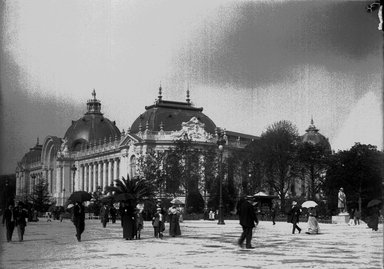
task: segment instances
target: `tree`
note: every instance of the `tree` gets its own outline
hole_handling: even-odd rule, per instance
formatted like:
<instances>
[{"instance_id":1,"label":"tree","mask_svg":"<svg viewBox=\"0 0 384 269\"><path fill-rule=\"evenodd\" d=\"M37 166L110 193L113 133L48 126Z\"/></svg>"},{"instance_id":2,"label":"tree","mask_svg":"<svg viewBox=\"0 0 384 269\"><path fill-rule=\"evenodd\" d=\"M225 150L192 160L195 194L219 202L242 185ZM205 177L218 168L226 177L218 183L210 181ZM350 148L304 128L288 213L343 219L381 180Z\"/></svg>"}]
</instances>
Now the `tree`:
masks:
<instances>
[{"instance_id":1,"label":"tree","mask_svg":"<svg viewBox=\"0 0 384 269\"><path fill-rule=\"evenodd\" d=\"M16 187L16 178L15 174L11 174L13 175L4 175L0 176L0 208L1 208L5 209L11 203L12 203L15 197Z\"/></svg>"},{"instance_id":2,"label":"tree","mask_svg":"<svg viewBox=\"0 0 384 269\"><path fill-rule=\"evenodd\" d=\"M151 182L155 187L158 193L158 197L162 197L163 193L164 185L166 179L165 172L163 168L164 160L165 160L166 152L162 151L151 151L143 155L138 158L138 168L139 172L143 177Z\"/></svg>"},{"instance_id":3,"label":"tree","mask_svg":"<svg viewBox=\"0 0 384 269\"><path fill-rule=\"evenodd\" d=\"M299 143L298 146L297 156L299 163L301 167L300 172L303 181L307 183L308 188L307 195L307 199L316 200L316 194L320 193L323 187L325 178L325 174L327 167L329 156L330 158L331 151L327 149L323 146L319 144L313 144L306 142L304 143Z\"/></svg>"},{"instance_id":4,"label":"tree","mask_svg":"<svg viewBox=\"0 0 384 269\"><path fill-rule=\"evenodd\" d=\"M383 153L377 150L376 146L357 143L349 150L341 151L332 155L329 164L329 168L327 171L324 189L327 196L327 201L330 208L337 209L337 193L340 187L343 187L347 197L347 204L354 207L358 206L364 216L366 212L366 206L369 201L373 199L381 199L382 195L382 188L381 184L383 172L383 163L384 157Z\"/></svg>"},{"instance_id":5,"label":"tree","mask_svg":"<svg viewBox=\"0 0 384 269\"><path fill-rule=\"evenodd\" d=\"M297 129L291 122L283 120L275 123L268 127L266 131L262 133L260 140L261 147L261 153L260 157L267 180L268 185L277 193L281 201L281 207L285 209L285 197L292 184L292 180L296 177L298 168L296 156L297 149L298 133Z\"/></svg>"},{"instance_id":6,"label":"tree","mask_svg":"<svg viewBox=\"0 0 384 269\"><path fill-rule=\"evenodd\" d=\"M264 168L262 156L263 156L263 146L260 139L258 139L251 142L244 150L240 155L238 159L242 161L242 168L241 172L242 176L242 193L246 195L252 195L259 191L263 190L268 187L264 182L266 172Z\"/></svg>"},{"instance_id":7,"label":"tree","mask_svg":"<svg viewBox=\"0 0 384 269\"><path fill-rule=\"evenodd\" d=\"M166 190L175 196L184 193L186 198L190 192L199 192L199 180L201 176L200 158L202 153L198 148L194 147L191 139L186 138L177 140L173 143L176 145L167 152L165 164ZM188 200L186 199L185 207L188 208Z\"/></svg>"},{"instance_id":8,"label":"tree","mask_svg":"<svg viewBox=\"0 0 384 269\"><path fill-rule=\"evenodd\" d=\"M54 202L48 191L48 183L43 179L41 177L33 187L32 193L28 197L37 211L42 212L46 212L48 209Z\"/></svg>"},{"instance_id":9,"label":"tree","mask_svg":"<svg viewBox=\"0 0 384 269\"><path fill-rule=\"evenodd\" d=\"M145 200L153 198L155 194L155 189L150 181L146 179L139 176L133 177L131 180L128 175L126 180L123 176L121 179L115 180L115 186L108 186L107 189L108 192L114 192L115 197L120 194L127 194L135 204L142 202Z\"/></svg>"}]
</instances>

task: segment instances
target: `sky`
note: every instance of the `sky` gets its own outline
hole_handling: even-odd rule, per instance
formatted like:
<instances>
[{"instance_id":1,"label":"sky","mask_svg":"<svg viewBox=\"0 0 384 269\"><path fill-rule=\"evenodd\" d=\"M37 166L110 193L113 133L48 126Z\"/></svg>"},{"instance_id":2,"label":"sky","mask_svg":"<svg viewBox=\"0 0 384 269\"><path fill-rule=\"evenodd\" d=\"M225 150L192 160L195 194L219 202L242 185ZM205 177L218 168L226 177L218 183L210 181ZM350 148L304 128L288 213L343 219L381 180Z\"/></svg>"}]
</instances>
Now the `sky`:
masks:
<instances>
[{"instance_id":1,"label":"sky","mask_svg":"<svg viewBox=\"0 0 384 269\"><path fill-rule=\"evenodd\" d=\"M383 118L382 114L383 70L383 32L377 30L378 22L377 13L370 14L364 11L368 1L308 1L162 0L132 1L76 0L18 0L12 1L0 0L1 7L0 92L0 136L0 174L14 173L17 163L29 149L35 145L38 137L41 145L48 135L63 137L72 120L78 120L86 111L86 104L94 88L102 105L102 112L121 129L127 130L133 122L157 97L160 83L163 90L163 100L185 101L187 88L194 106L205 108L203 112L213 120L217 126L233 131L259 136L270 125L279 120L290 120L303 135L312 117L317 128L328 138L334 150L347 150L357 142L383 147Z\"/></svg>"}]
</instances>

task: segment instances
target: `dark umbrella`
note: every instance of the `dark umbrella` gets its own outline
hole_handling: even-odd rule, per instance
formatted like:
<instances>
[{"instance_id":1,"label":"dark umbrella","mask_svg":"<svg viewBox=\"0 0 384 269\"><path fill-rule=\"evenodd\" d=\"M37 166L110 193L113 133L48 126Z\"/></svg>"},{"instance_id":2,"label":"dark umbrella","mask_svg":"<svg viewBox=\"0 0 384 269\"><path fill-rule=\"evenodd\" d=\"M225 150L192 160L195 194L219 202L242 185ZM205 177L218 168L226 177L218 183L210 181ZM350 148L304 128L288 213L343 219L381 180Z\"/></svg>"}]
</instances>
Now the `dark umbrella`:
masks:
<instances>
[{"instance_id":1,"label":"dark umbrella","mask_svg":"<svg viewBox=\"0 0 384 269\"><path fill-rule=\"evenodd\" d=\"M115 195L115 201L127 201L136 199L136 198L133 194L129 193L122 193Z\"/></svg>"},{"instance_id":2,"label":"dark umbrella","mask_svg":"<svg viewBox=\"0 0 384 269\"><path fill-rule=\"evenodd\" d=\"M79 203L86 201L90 201L92 197L92 195L85 191L76 191L72 193L68 199L69 200L72 202L81 202Z\"/></svg>"},{"instance_id":3,"label":"dark umbrella","mask_svg":"<svg viewBox=\"0 0 384 269\"><path fill-rule=\"evenodd\" d=\"M372 207L378 205L380 205L382 202L380 200L376 199L372 200L368 203L367 207L369 207L367 208Z\"/></svg>"}]
</instances>

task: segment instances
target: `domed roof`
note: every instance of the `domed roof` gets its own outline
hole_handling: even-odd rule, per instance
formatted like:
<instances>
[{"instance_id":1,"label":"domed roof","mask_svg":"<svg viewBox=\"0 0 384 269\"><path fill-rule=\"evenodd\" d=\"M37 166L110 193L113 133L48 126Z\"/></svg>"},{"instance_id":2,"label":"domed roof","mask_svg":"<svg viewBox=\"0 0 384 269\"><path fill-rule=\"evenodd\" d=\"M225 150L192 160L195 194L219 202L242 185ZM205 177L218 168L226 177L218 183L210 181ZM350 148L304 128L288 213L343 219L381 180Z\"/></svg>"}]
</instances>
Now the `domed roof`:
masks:
<instances>
[{"instance_id":1,"label":"domed roof","mask_svg":"<svg viewBox=\"0 0 384 269\"><path fill-rule=\"evenodd\" d=\"M207 116L202 112L203 108L194 107L191 103L189 97L189 91L187 91L187 102L179 102L162 100L161 91L161 86L159 89L159 95L154 105L144 107L147 110L139 116L132 124L130 132L134 134L147 129L151 131L158 131L162 130L167 131L173 131L182 130L182 122L188 122L191 118L195 117L204 124L204 130L209 133L214 134L216 127L215 123Z\"/></svg>"},{"instance_id":2,"label":"domed roof","mask_svg":"<svg viewBox=\"0 0 384 269\"><path fill-rule=\"evenodd\" d=\"M25 154L21 161L21 163L26 164L31 164L37 162L39 162L41 159L42 145L39 144L39 139L37 139L37 141L36 145L32 148L30 148L30 151Z\"/></svg>"},{"instance_id":3,"label":"domed roof","mask_svg":"<svg viewBox=\"0 0 384 269\"><path fill-rule=\"evenodd\" d=\"M72 125L69 127L64 136L64 140L67 141L68 149L71 151L77 151L86 146L90 143L103 143L104 141L115 140L115 136L116 137L120 138L120 130L116 127L115 122L111 122L109 119L105 118L101 112L101 105L100 101L96 99L96 94L93 90L93 99L87 101L87 111L82 118L76 121L72 121Z\"/></svg>"},{"instance_id":4,"label":"domed roof","mask_svg":"<svg viewBox=\"0 0 384 269\"><path fill-rule=\"evenodd\" d=\"M314 145L320 145L324 147L325 149L330 150L331 150L331 147L329 142L327 138L318 132L320 130L316 128L314 124L313 119L311 119L311 123L306 131L306 132L302 137L302 142L305 143L310 143Z\"/></svg>"}]
</instances>

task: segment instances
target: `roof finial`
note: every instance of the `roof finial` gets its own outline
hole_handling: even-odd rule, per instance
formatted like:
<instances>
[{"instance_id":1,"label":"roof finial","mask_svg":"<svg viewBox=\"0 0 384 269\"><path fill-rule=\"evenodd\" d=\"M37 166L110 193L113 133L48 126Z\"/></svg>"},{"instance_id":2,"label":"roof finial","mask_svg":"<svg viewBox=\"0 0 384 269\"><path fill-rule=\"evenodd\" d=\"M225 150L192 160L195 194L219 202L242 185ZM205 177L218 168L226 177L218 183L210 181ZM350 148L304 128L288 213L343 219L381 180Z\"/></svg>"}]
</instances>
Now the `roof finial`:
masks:
<instances>
[{"instance_id":1,"label":"roof finial","mask_svg":"<svg viewBox=\"0 0 384 269\"><path fill-rule=\"evenodd\" d=\"M313 119L313 115L311 115L311 125L315 124L314 123Z\"/></svg>"},{"instance_id":2,"label":"roof finial","mask_svg":"<svg viewBox=\"0 0 384 269\"><path fill-rule=\"evenodd\" d=\"M161 82L160 80L159 93L158 100L161 101L162 99L162 89Z\"/></svg>"},{"instance_id":3,"label":"roof finial","mask_svg":"<svg viewBox=\"0 0 384 269\"><path fill-rule=\"evenodd\" d=\"M94 100L96 100L96 93L94 88L92 94Z\"/></svg>"},{"instance_id":4,"label":"roof finial","mask_svg":"<svg viewBox=\"0 0 384 269\"><path fill-rule=\"evenodd\" d=\"M36 145L39 145L39 137L37 137L37 141Z\"/></svg>"},{"instance_id":5,"label":"roof finial","mask_svg":"<svg viewBox=\"0 0 384 269\"><path fill-rule=\"evenodd\" d=\"M190 92L189 87L189 83L188 81L187 92L187 100L186 98L187 103L190 103Z\"/></svg>"}]
</instances>

